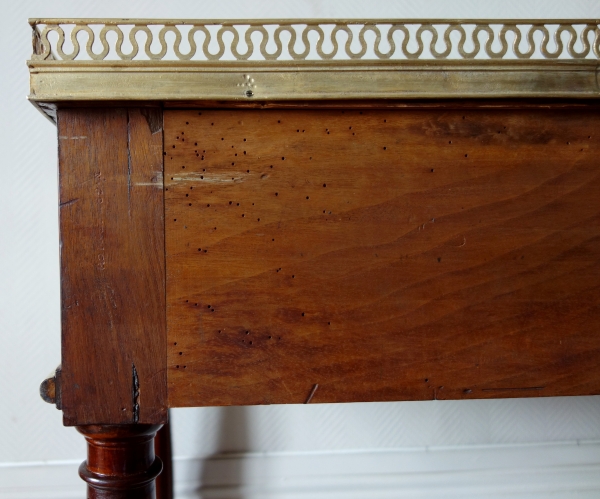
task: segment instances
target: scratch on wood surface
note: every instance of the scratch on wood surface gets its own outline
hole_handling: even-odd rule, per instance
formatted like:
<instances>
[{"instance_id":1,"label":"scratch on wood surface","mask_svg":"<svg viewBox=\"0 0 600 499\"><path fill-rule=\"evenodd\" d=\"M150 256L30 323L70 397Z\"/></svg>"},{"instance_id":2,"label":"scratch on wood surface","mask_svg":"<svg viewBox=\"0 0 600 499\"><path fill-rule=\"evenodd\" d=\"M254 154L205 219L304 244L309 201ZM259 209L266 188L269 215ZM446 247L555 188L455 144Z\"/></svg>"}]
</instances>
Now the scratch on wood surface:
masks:
<instances>
[{"instance_id":1,"label":"scratch on wood surface","mask_svg":"<svg viewBox=\"0 0 600 499\"><path fill-rule=\"evenodd\" d=\"M418 226L418 230L420 231L425 229L425 226L429 223L433 224L434 222L435 224L435 218L433 218L428 221L424 223L423 224Z\"/></svg>"},{"instance_id":2,"label":"scratch on wood surface","mask_svg":"<svg viewBox=\"0 0 600 499\"><path fill-rule=\"evenodd\" d=\"M78 140L87 139L87 136L74 136L70 137L66 136L59 136L59 139L62 140Z\"/></svg>"},{"instance_id":3,"label":"scratch on wood surface","mask_svg":"<svg viewBox=\"0 0 600 499\"><path fill-rule=\"evenodd\" d=\"M163 173L159 171L160 172L155 172L155 176L152 178L150 182L136 182L132 185L137 186L151 186L156 187L162 189L163 187Z\"/></svg>"},{"instance_id":4,"label":"scratch on wood surface","mask_svg":"<svg viewBox=\"0 0 600 499\"><path fill-rule=\"evenodd\" d=\"M131 217L131 174L132 170L131 165L132 167L131 150L131 137L130 120L129 111L127 114L127 141L128 171L127 185L128 191L128 213L130 219Z\"/></svg>"},{"instance_id":5,"label":"scratch on wood surface","mask_svg":"<svg viewBox=\"0 0 600 499\"><path fill-rule=\"evenodd\" d=\"M75 203L79 200L79 198L75 198L64 202L59 205L61 208L64 207L71 205Z\"/></svg>"},{"instance_id":6,"label":"scratch on wood surface","mask_svg":"<svg viewBox=\"0 0 600 499\"><path fill-rule=\"evenodd\" d=\"M100 270L105 270L106 265L105 250L105 237L106 233L105 220L105 213L102 183L103 179L102 176L102 172L99 171L94 173L93 179L95 186L96 199L98 204L100 222L99 245L99 252L97 256L98 262L96 267Z\"/></svg>"},{"instance_id":7,"label":"scratch on wood surface","mask_svg":"<svg viewBox=\"0 0 600 499\"><path fill-rule=\"evenodd\" d=\"M531 387L512 387L490 388L483 388L482 391L517 391L538 390L542 390L546 388L545 386L535 386Z\"/></svg>"},{"instance_id":8,"label":"scratch on wood surface","mask_svg":"<svg viewBox=\"0 0 600 499\"><path fill-rule=\"evenodd\" d=\"M117 310L117 304L114 290L110 285L106 284L105 285L103 289L104 289L104 293L105 297L108 301L113 309ZM106 292L108 289L109 293Z\"/></svg>"},{"instance_id":9,"label":"scratch on wood surface","mask_svg":"<svg viewBox=\"0 0 600 499\"><path fill-rule=\"evenodd\" d=\"M163 186L162 183L154 182L137 182L132 185L136 186L151 186L156 187L162 189Z\"/></svg>"},{"instance_id":10,"label":"scratch on wood surface","mask_svg":"<svg viewBox=\"0 0 600 499\"><path fill-rule=\"evenodd\" d=\"M192 181L212 183L237 183L245 181L242 177L232 177L227 174L212 174L204 173L191 172L187 173L182 173L177 176L170 178L175 181Z\"/></svg>"},{"instance_id":11,"label":"scratch on wood surface","mask_svg":"<svg viewBox=\"0 0 600 499\"><path fill-rule=\"evenodd\" d=\"M285 389L288 393L291 397L292 395L292 393L291 392L283 380L282 379L282 383Z\"/></svg>"},{"instance_id":12,"label":"scratch on wood surface","mask_svg":"<svg viewBox=\"0 0 600 499\"><path fill-rule=\"evenodd\" d=\"M308 397L305 402L305 404L309 404L313 397L314 397L315 393L317 390L319 385L317 384L315 384L312 389Z\"/></svg>"},{"instance_id":13,"label":"scratch on wood surface","mask_svg":"<svg viewBox=\"0 0 600 499\"><path fill-rule=\"evenodd\" d=\"M100 278L103 282L105 284L101 286L102 290L102 294L106 305L110 305L103 308L106 312L110 329L112 332L115 329L114 324L114 319L113 309L117 310L117 305L115 297L115 293L113 289L107 284L104 277ZM105 270L105 265L104 254L102 253L98 255L100 260L99 265L100 263L99 270Z\"/></svg>"}]
</instances>

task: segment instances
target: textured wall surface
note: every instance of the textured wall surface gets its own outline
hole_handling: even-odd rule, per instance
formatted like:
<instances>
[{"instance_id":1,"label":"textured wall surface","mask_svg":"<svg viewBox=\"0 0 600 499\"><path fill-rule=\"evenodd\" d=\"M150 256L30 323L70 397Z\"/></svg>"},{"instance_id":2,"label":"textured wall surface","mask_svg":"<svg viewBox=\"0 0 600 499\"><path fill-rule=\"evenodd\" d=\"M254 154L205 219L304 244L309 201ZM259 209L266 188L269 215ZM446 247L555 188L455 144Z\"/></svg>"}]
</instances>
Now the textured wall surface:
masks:
<instances>
[{"instance_id":1,"label":"textured wall surface","mask_svg":"<svg viewBox=\"0 0 600 499\"><path fill-rule=\"evenodd\" d=\"M599 497L600 442L600 397L450 402L437 401L402 403L232 408L180 409L172 413L179 497L197 497L204 483L206 497L451 497ZM72 429L61 427L61 414L38 398L38 385L60 362L57 160L55 127L27 103L28 77L25 62L31 52L27 17L166 17L189 18L343 17L526 18L600 18L600 3L596 0L477 1L469 0L441 1L283 0L200 2L190 0L77 2L65 0L20 2L3 0L0 62L2 179L0 194L0 497L83 497L83 487L75 471L85 454L83 439Z\"/></svg>"}]
</instances>

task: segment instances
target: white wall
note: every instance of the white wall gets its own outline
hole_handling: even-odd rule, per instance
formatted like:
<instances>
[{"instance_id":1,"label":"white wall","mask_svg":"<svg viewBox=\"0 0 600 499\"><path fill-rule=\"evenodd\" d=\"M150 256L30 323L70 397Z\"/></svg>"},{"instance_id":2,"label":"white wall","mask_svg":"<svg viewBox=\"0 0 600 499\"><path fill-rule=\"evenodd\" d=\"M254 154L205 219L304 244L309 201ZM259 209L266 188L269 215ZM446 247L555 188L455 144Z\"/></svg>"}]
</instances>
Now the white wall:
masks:
<instances>
[{"instance_id":1,"label":"white wall","mask_svg":"<svg viewBox=\"0 0 600 499\"><path fill-rule=\"evenodd\" d=\"M172 412L179 497L199 497L198 488L204 487L204 497L329 497L600 497L600 397L557 399L396 403L235 408L179 409ZM25 62L31 52L27 17L143 17L212 18L323 17L548 18L600 18L599 0L478 1L474 0L384 1L344 0L321 2L314 0L211 1L175 0L148 1L0 0L2 27L0 31L1 146L0 227L0 498L84 497L83 484L76 475L77 464L86 456L83 440L74 429L62 427L60 413L37 397L39 383L60 361L60 341L56 150L55 128L25 100L29 85Z\"/></svg>"}]
</instances>

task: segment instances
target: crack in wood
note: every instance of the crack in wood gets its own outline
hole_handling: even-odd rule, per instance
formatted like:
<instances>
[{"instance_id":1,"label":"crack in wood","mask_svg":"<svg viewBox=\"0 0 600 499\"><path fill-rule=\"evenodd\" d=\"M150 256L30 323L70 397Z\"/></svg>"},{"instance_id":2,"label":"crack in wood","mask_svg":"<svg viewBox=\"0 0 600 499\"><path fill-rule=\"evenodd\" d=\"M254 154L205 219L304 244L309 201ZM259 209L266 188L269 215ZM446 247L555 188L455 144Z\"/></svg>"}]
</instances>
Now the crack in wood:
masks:
<instances>
[{"instance_id":1,"label":"crack in wood","mask_svg":"<svg viewBox=\"0 0 600 499\"><path fill-rule=\"evenodd\" d=\"M136 368L134 363L132 363L132 377L133 387L132 385L133 391L133 423L138 423L139 419L139 398L140 394L139 389L139 380Z\"/></svg>"}]
</instances>

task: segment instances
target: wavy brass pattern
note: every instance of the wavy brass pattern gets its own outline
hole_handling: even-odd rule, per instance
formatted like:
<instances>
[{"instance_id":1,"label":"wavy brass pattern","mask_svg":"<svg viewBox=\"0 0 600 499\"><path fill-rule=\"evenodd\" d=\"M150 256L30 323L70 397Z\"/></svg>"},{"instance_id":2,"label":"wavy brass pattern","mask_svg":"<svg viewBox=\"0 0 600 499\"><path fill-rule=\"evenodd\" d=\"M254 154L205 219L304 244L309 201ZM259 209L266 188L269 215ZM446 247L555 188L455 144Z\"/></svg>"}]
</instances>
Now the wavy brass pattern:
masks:
<instances>
[{"instance_id":1,"label":"wavy brass pattern","mask_svg":"<svg viewBox=\"0 0 600 499\"><path fill-rule=\"evenodd\" d=\"M36 19L30 21L34 34L34 53L31 60L54 59L68 61L84 60L86 56L93 61L103 61L110 55L124 61L144 60L159 61L222 60L226 53L231 53L236 61L280 61L287 41L287 52L293 61L316 60L330 61L337 58L356 60L420 59L426 54L427 38L429 38L428 50L432 58L440 60L485 58L494 60L512 57L520 59L556 59L560 57L577 60L592 57L600 60L600 30L598 20L380 20L288 20L216 21L84 19ZM181 46L185 35L190 49L186 52ZM73 51L66 51L65 44L68 35ZM128 51L123 48L126 35L131 47ZM337 38L341 33L347 39L342 45ZM108 38L110 32L117 36L112 44ZM374 40L366 40L367 33L374 34ZM387 43L388 49L381 48L383 38ZM443 39L443 48L438 51L438 42ZM141 49L138 38L146 38ZM525 41L526 49L521 49L521 41ZM210 52L215 43L219 50ZM257 50L255 40L258 36L260 40ZM579 39L581 48L577 51L576 44ZM242 36L245 43L245 50L240 42ZM331 51L326 51L325 45L331 46ZM358 49L353 49L358 38ZM167 56L172 51L176 58ZM274 50L267 50L270 43ZM160 50L152 48L158 44Z\"/></svg>"}]
</instances>

